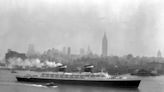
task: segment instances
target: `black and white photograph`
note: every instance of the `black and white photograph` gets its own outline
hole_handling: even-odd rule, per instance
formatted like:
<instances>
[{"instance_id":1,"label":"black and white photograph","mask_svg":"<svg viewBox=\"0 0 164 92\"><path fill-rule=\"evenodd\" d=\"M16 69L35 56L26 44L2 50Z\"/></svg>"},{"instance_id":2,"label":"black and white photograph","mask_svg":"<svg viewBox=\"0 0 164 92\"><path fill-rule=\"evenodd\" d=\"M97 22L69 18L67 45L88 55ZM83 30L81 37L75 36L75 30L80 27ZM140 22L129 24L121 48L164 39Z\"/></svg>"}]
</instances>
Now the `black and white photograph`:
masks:
<instances>
[{"instance_id":1,"label":"black and white photograph","mask_svg":"<svg viewBox=\"0 0 164 92\"><path fill-rule=\"evenodd\" d=\"M0 0L0 92L164 92L164 25L164 0Z\"/></svg>"}]
</instances>

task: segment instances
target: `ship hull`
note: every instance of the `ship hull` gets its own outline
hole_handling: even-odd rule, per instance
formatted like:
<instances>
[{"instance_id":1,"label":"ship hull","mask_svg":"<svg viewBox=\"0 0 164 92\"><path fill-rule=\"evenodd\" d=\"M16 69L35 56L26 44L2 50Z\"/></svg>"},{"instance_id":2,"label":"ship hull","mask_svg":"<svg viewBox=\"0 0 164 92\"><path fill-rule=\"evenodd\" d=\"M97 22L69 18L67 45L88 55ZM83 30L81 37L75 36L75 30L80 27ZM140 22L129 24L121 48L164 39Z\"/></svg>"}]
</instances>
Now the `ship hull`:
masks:
<instances>
[{"instance_id":1,"label":"ship hull","mask_svg":"<svg viewBox=\"0 0 164 92\"><path fill-rule=\"evenodd\" d=\"M25 82L38 83L45 83L54 82L56 84L65 84L74 85L78 85L93 86L97 86L112 87L117 87L132 88L138 88L139 85L141 80L111 80L113 79L109 80L80 80L64 79L54 79L38 78L32 78L20 77L16 77L17 81L21 82Z\"/></svg>"}]
</instances>

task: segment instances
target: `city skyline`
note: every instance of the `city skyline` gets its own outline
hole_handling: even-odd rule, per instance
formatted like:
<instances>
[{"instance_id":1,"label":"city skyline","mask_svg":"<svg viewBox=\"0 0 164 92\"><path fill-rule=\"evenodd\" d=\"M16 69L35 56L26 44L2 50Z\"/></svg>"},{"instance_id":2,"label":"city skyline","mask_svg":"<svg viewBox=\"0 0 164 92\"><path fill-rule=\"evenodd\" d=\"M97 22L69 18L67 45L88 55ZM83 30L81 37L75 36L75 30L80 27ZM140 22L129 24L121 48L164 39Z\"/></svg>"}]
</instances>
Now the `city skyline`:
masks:
<instances>
[{"instance_id":1,"label":"city skyline","mask_svg":"<svg viewBox=\"0 0 164 92\"><path fill-rule=\"evenodd\" d=\"M26 52L29 44L34 44L36 51L42 52L50 48L56 48L62 50L64 46L71 47L71 53L79 54L79 48L88 48L88 44L92 51L97 54L101 55L101 42L104 31L108 35L109 39L108 43L110 48L109 55L116 55L120 56L130 54L137 56L156 56L156 52L160 49L161 53L164 53L164 40L163 32L164 28L160 25L164 24L163 12L164 8L162 0L152 0L148 1L144 0L136 0L132 2L131 0L124 0L120 1L116 0L108 0L110 1L102 0L101 1L93 0L89 1L85 0L73 1L75 0L68 1L66 2L62 0L39 0L35 1L31 0L24 0L20 1L16 0L11 1L9 0L1 0L0 3L0 20L1 18L0 25L0 55L4 55L8 49L12 49L21 52Z\"/></svg>"}]
</instances>

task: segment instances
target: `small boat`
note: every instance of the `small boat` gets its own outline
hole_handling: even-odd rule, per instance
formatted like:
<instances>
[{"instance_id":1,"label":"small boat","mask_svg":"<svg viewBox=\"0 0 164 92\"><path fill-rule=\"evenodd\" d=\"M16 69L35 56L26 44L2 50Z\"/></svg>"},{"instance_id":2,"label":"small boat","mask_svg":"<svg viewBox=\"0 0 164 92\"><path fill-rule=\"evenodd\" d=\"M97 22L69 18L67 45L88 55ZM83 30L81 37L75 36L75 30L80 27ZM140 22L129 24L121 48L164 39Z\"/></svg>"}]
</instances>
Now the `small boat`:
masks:
<instances>
[{"instance_id":1,"label":"small boat","mask_svg":"<svg viewBox=\"0 0 164 92\"><path fill-rule=\"evenodd\" d=\"M52 82L48 83L47 83L44 85L49 87L54 86L54 83Z\"/></svg>"},{"instance_id":2,"label":"small boat","mask_svg":"<svg viewBox=\"0 0 164 92\"><path fill-rule=\"evenodd\" d=\"M14 70L11 70L11 73L18 73Z\"/></svg>"}]
</instances>

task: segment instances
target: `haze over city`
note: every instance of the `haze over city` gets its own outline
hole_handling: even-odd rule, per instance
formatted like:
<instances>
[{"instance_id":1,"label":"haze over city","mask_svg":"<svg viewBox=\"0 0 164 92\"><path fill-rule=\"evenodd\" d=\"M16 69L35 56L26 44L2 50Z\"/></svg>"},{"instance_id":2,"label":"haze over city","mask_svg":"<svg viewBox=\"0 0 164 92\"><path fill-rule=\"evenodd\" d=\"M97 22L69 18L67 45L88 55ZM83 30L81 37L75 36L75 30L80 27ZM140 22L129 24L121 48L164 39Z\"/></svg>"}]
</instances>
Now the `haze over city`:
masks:
<instances>
[{"instance_id":1,"label":"haze over city","mask_svg":"<svg viewBox=\"0 0 164 92\"><path fill-rule=\"evenodd\" d=\"M161 0L123 0L0 0L0 51L1 55L5 53L7 49L11 49L22 52L26 52L29 44L34 44L36 51L42 52L50 48L56 48L62 50L63 46L71 47L72 53L78 54L80 48L86 48L90 47L93 53L101 54L101 44L104 33L106 33L108 40L108 55L125 55L130 53L134 55L145 56L155 56L158 50L161 50L162 53L164 53L164 26L163 28L164 20L163 16L164 14L164 2Z\"/></svg>"}]
</instances>

